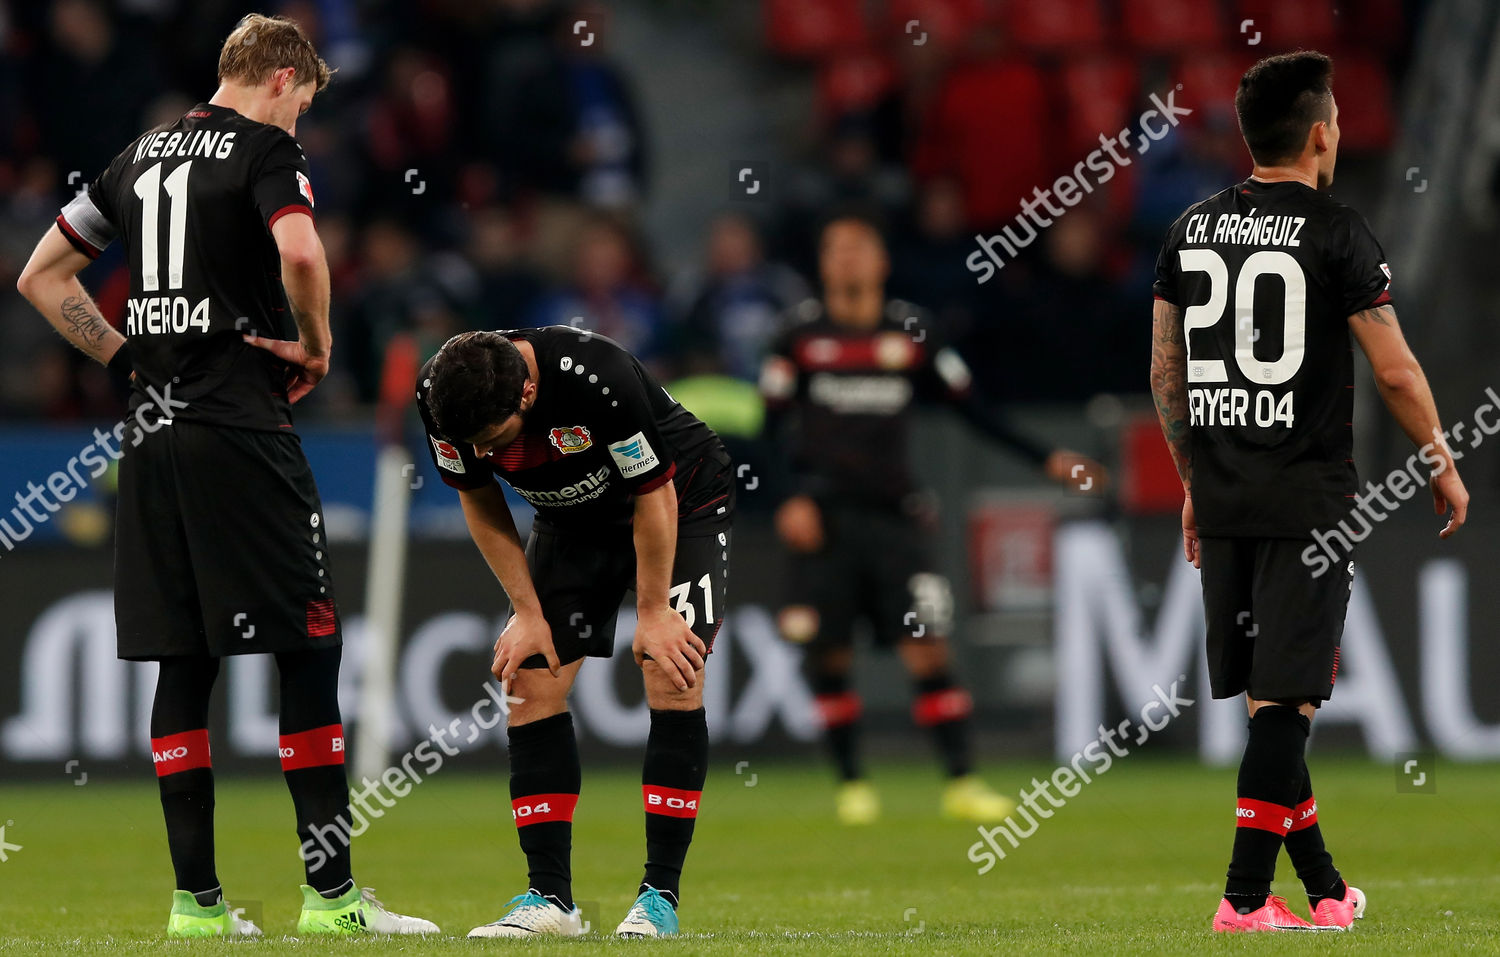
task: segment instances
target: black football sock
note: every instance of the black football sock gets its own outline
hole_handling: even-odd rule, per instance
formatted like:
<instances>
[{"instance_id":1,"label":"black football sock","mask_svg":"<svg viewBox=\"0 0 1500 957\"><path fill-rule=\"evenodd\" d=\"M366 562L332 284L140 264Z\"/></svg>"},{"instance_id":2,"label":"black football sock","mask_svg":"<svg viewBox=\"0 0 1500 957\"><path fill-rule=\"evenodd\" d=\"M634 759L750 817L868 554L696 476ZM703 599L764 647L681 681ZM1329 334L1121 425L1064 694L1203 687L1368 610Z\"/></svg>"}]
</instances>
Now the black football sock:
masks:
<instances>
[{"instance_id":1,"label":"black football sock","mask_svg":"<svg viewBox=\"0 0 1500 957\"><path fill-rule=\"evenodd\" d=\"M863 777L858 750L858 736L862 705L860 698L850 687L850 677L845 674L816 675L812 681L815 700L828 745L837 773L842 781L852 781Z\"/></svg>"},{"instance_id":2,"label":"black football sock","mask_svg":"<svg viewBox=\"0 0 1500 957\"><path fill-rule=\"evenodd\" d=\"M650 709L651 722L642 774L647 856L644 875L638 893L654 888L668 898L675 908L679 901L681 872L691 842L707 771L708 735L705 709L700 708L690 711Z\"/></svg>"},{"instance_id":3,"label":"black football sock","mask_svg":"<svg viewBox=\"0 0 1500 957\"><path fill-rule=\"evenodd\" d=\"M1304 778L1303 754L1311 722L1296 709L1287 706L1269 705L1260 707L1249 723L1249 735L1239 772L1237 790L1236 832L1231 862L1228 869L1225 896L1241 913L1261 908L1269 895L1277 858L1285 838L1294 821L1294 810Z\"/></svg>"},{"instance_id":4,"label":"black football sock","mask_svg":"<svg viewBox=\"0 0 1500 957\"><path fill-rule=\"evenodd\" d=\"M206 908L213 907L223 902L222 888L217 886L209 890L192 894L196 903L200 906Z\"/></svg>"},{"instance_id":5,"label":"black football sock","mask_svg":"<svg viewBox=\"0 0 1500 957\"><path fill-rule=\"evenodd\" d=\"M571 713L567 712L509 728L510 786L513 816L517 827L520 846L527 859L530 889L570 911L574 905L571 890L571 840L573 815L581 788L581 766Z\"/></svg>"},{"instance_id":6,"label":"black football sock","mask_svg":"<svg viewBox=\"0 0 1500 957\"><path fill-rule=\"evenodd\" d=\"M192 893L201 906L211 906L221 898L220 882L216 874L214 827L214 781L209 753L208 714L211 692L219 670L219 661L215 657L171 657L161 660L150 724L151 747L177 888Z\"/></svg>"},{"instance_id":7,"label":"black football sock","mask_svg":"<svg viewBox=\"0 0 1500 957\"><path fill-rule=\"evenodd\" d=\"M1317 819L1317 806L1305 761L1303 767L1303 779L1293 817L1293 824L1285 839L1285 848L1313 908L1327 898L1342 900L1345 893L1345 886L1340 874L1334 866L1331 855L1326 849Z\"/></svg>"},{"instance_id":8,"label":"black football sock","mask_svg":"<svg viewBox=\"0 0 1500 957\"><path fill-rule=\"evenodd\" d=\"M970 722L973 706L971 697L967 691L957 686L949 674L945 672L916 681L916 695L913 706L913 716L917 725L931 730L944 769L950 777L960 777L970 773L972 765L971 757Z\"/></svg>"},{"instance_id":9,"label":"black football sock","mask_svg":"<svg viewBox=\"0 0 1500 957\"><path fill-rule=\"evenodd\" d=\"M279 674L280 708L279 754L285 781L292 797L296 816L296 831L304 863L307 884L331 900L353 888L350 857L351 821L348 784L345 769L345 741L338 701L338 677L342 648L336 646L324 649L279 653L275 656Z\"/></svg>"},{"instance_id":10,"label":"black football sock","mask_svg":"<svg viewBox=\"0 0 1500 957\"><path fill-rule=\"evenodd\" d=\"M336 900L342 897L355 887L352 877L342 883L326 890L319 890L320 897L330 900Z\"/></svg>"}]
</instances>

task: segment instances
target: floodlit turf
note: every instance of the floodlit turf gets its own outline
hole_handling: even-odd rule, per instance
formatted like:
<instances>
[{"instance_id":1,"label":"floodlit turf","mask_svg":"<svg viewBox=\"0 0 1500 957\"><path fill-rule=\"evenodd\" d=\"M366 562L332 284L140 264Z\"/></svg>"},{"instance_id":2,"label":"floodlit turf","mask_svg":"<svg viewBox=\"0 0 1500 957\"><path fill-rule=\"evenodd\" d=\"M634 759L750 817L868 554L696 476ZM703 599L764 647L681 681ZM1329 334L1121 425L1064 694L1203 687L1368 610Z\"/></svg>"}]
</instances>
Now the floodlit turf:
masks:
<instances>
[{"instance_id":1,"label":"floodlit turf","mask_svg":"<svg viewBox=\"0 0 1500 957\"><path fill-rule=\"evenodd\" d=\"M676 954L729 954L1334 953L1500 953L1500 828L1494 816L1497 767L1441 765L1436 795L1396 793L1394 769L1320 753L1313 764L1321 817L1340 866L1370 894L1370 913L1350 934L1219 939L1209 931L1229 847L1233 772L1141 757L1119 763L1070 802L984 877L966 857L975 828L936 818L938 787L931 765L877 766L874 777L885 799L886 819L877 827L849 831L832 822L829 777L819 766L720 764L711 775L686 881L682 939L670 942L615 941L607 936L632 899L643 855L637 775L626 771L586 774L575 837L575 891L593 928L581 941L472 942L461 939L470 927L496 918L504 901L525 887L502 778L451 776L423 783L356 842L356 874L396 910L434 918L450 939L292 942L301 872L290 830L291 808L277 779L224 782L219 793L219 870L232 900L259 902L266 941L166 943L162 938L172 884L153 782L0 786L0 820L12 849L0 869L0 953L138 954L383 953L465 953L511 949L580 955L649 948ZM986 777L1012 790L1050 765L990 766ZM1284 858L1278 889L1300 910L1306 902Z\"/></svg>"}]
</instances>

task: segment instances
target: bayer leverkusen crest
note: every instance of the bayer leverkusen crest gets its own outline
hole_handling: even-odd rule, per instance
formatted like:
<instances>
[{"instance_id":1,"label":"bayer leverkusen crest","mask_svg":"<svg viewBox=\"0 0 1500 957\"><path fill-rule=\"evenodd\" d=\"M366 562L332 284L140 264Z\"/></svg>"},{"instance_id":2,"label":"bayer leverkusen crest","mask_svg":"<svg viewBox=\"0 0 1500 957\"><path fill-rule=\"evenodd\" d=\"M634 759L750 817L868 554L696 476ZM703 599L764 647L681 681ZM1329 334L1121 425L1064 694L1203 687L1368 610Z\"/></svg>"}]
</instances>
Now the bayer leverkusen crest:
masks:
<instances>
[{"instance_id":1,"label":"bayer leverkusen crest","mask_svg":"<svg viewBox=\"0 0 1500 957\"><path fill-rule=\"evenodd\" d=\"M570 454L584 451L592 446L591 434L585 426L574 426L563 428L553 428L550 432L550 441L562 454Z\"/></svg>"}]
</instances>

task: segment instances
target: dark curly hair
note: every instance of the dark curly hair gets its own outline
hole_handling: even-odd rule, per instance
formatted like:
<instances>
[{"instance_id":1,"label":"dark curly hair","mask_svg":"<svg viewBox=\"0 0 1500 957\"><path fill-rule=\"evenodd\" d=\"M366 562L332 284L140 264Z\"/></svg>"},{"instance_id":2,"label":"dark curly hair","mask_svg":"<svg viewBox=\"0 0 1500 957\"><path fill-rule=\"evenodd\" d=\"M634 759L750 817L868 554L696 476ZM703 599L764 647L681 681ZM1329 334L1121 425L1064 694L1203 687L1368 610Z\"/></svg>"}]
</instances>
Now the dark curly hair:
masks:
<instances>
[{"instance_id":1,"label":"dark curly hair","mask_svg":"<svg viewBox=\"0 0 1500 957\"><path fill-rule=\"evenodd\" d=\"M521 353L509 339L496 332L478 331L456 335L440 349L431 366L428 405L437 429L450 441L468 441L519 412L523 388L529 376L529 369Z\"/></svg>"}]
</instances>

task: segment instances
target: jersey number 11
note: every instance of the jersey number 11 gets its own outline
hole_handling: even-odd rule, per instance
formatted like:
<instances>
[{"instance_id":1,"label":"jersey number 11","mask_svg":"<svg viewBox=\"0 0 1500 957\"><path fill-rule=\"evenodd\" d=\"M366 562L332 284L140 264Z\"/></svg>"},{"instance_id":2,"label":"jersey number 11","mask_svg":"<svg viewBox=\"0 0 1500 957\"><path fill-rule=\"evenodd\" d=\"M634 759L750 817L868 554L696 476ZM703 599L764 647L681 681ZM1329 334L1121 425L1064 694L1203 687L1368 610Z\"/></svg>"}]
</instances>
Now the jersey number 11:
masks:
<instances>
[{"instance_id":1,"label":"jersey number 11","mask_svg":"<svg viewBox=\"0 0 1500 957\"><path fill-rule=\"evenodd\" d=\"M169 214L167 248L167 289L182 289L189 177L192 162L188 160L162 179L162 163L153 165L138 177L133 190L142 202L141 239L141 265L142 287L144 291L160 290L159 229L160 194L164 188L169 200Z\"/></svg>"}]
</instances>

